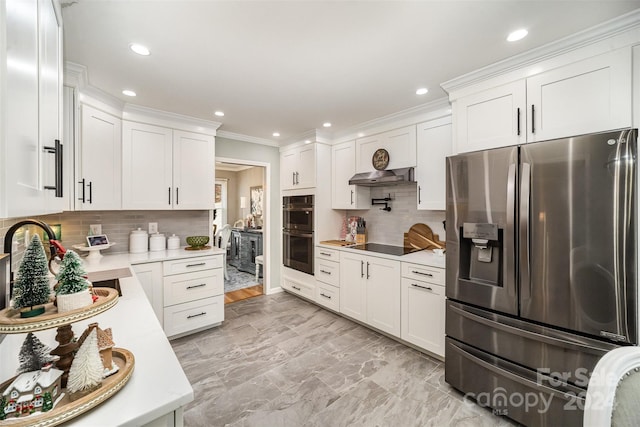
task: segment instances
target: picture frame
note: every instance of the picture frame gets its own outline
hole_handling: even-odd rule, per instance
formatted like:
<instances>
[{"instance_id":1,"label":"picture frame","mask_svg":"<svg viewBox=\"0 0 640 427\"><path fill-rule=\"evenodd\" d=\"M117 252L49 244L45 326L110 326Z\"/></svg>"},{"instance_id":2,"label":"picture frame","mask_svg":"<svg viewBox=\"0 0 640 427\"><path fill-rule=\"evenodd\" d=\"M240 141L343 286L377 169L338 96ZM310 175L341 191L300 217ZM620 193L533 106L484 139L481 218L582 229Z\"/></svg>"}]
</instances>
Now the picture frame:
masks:
<instances>
[{"instance_id":1,"label":"picture frame","mask_svg":"<svg viewBox=\"0 0 640 427\"><path fill-rule=\"evenodd\" d=\"M96 235L88 236L86 238L88 247L92 247L99 246L108 245L109 243L107 236L104 234L100 234Z\"/></svg>"},{"instance_id":2,"label":"picture frame","mask_svg":"<svg viewBox=\"0 0 640 427\"><path fill-rule=\"evenodd\" d=\"M263 214L263 186L255 186L250 188L250 213L255 217L261 217Z\"/></svg>"}]
</instances>

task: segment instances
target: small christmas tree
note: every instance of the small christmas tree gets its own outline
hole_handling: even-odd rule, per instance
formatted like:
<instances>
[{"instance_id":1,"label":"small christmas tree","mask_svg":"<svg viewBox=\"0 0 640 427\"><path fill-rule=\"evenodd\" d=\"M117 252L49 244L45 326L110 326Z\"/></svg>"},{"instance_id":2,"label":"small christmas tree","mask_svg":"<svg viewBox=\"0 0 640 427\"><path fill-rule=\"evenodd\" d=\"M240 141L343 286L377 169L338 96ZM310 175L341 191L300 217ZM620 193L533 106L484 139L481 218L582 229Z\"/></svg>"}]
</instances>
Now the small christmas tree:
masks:
<instances>
[{"instance_id":1,"label":"small christmas tree","mask_svg":"<svg viewBox=\"0 0 640 427\"><path fill-rule=\"evenodd\" d=\"M52 409L53 407L53 402L52 397L50 392L46 392L43 396L43 401L42 412L46 412Z\"/></svg>"},{"instance_id":2,"label":"small christmas tree","mask_svg":"<svg viewBox=\"0 0 640 427\"><path fill-rule=\"evenodd\" d=\"M86 277L86 272L83 267L81 259L77 253L72 250L68 250L65 254L62 262L60 270L56 278L58 280L58 284L56 288L56 295L64 295L76 293L88 289L89 283Z\"/></svg>"},{"instance_id":3,"label":"small christmas tree","mask_svg":"<svg viewBox=\"0 0 640 427\"><path fill-rule=\"evenodd\" d=\"M19 355L19 360L20 364L17 371L17 374L40 370L43 366L56 360L56 357L50 355L51 348L42 343L33 333L28 333L22 345Z\"/></svg>"},{"instance_id":4,"label":"small christmas tree","mask_svg":"<svg viewBox=\"0 0 640 427\"><path fill-rule=\"evenodd\" d=\"M4 420L6 419L5 408L6 404L6 400L4 396L2 395L0 395L0 421Z\"/></svg>"},{"instance_id":5,"label":"small christmas tree","mask_svg":"<svg viewBox=\"0 0 640 427\"><path fill-rule=\"evenodd\" d=\"M80 347L74 358L73 362L70 369L67 385L67 390L70 394L70 399L73 400L83 395L96 389L101 386L103 375L103 367L98 346L97 333L95 328L88 336Z\"/></svg>"},{"instance_id":6,"label":"small christmas tree","mask_svg":"<svg viewBox=\"0 0 640 427\"><path fill-rule=\"evenodd\" d=\"M47 260L43 246L38 235L35 233L32 239L26 250L18 272L18 277L14 284L14 295L13 304L14 308L19 309L29 307L33 313L20 313L24 318L44 313L44 307L34 310L34 306L48 303L50 294Z\"/></svg>"}]
</instances>

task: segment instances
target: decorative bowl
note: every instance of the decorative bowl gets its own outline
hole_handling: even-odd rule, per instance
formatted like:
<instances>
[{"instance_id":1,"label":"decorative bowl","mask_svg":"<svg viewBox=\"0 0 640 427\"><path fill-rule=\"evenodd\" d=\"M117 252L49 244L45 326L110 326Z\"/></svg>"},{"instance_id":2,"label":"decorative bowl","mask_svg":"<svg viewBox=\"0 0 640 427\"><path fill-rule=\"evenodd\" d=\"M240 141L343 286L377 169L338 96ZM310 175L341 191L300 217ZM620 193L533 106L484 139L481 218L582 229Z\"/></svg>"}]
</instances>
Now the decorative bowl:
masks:
<instances>
[{"instance_id":1,"label":"decorative bowl","mask_svg":"<svg viewBox=\"0 0 640 427\"><path fill-rule=\"evenodd\" d=\"M210 239L209 236L188 236L190 237L186 237L186 242L192 247L200 247L204 246L208 243Z\"/></svg>"}]
</instances>

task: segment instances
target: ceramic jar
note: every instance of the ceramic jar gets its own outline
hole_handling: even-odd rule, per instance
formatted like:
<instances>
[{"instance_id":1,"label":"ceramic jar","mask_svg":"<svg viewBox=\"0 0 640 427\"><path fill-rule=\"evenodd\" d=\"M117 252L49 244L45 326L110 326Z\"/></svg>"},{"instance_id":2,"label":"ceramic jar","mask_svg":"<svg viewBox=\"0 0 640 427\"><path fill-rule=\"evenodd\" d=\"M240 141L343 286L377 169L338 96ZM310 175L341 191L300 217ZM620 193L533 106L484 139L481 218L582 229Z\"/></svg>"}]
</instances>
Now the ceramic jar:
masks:
<instances>
[{"instance_id":1,"label":"ceramic jar","mask_svg":"<svg viewBox=\"0 0 640 427\"><path fill-rule=\"evenodd\" d=\"M165 235L160 233L155 233L150 235L149 242L149 247L150 251L160 251L165 250L166 246L166 244Z\"/></svg>"},{"instance_id":2,"label":"ceramic jar","mask_svg":"<svg viewBox=\"0 0 640 427\"><path fill-rule=\"evenodd\" d=\"M167 249L179 249L180 247L180 239L178 235L172 234L167 240Z\"/></svg>"},{"instance_id":3,"label":"ceramic jar","mask_svg":"<svg viewBox=\"0 0 640 427\"><path fill-rule=\"evenodd\" d=\"M140 253L147 252L149 248L148 245L148 232L139 228L136 230L132 230L130 234L129 245L129 253Z\"/></svg>"}]
</instances>

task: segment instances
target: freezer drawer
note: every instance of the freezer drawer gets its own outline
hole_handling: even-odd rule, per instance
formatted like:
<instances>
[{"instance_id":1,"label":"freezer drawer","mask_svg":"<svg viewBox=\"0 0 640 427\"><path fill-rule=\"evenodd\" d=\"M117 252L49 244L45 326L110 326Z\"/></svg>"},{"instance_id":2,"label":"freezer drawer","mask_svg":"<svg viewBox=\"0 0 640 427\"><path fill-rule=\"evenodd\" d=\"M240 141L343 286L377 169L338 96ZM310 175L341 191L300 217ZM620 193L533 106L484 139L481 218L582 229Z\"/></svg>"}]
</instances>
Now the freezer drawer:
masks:
<instances>
[{"instance_id":1,"label":"freezer drawer","mask_svg":"<svg viewBox=\"0 0 640 427\"><path fill-rule=\"evenodd\" d=\"M473 399L480 405L492 408L495 414L504 415L527 426L582 426L583 412L586 391L566 384L560 384L554 388L543 385L549 380L536 373L451 339L447 337L445 352L445 381L465 394L465 401L468 405Z\"/></svg>"},{"instance_id":2,"label":"freezer drawer","mask_svg":"<svg viewBox=\"0 0 640 427\"><path fill-rule=\"evenodd\" d=\"M497 356L514 362L544 374L545 373L586 389L589 377L598 360L607 352L619 346L614 344L580 336L534 324L447 300L446 317L446 335Z\"/></svg>"}]
</instances>

